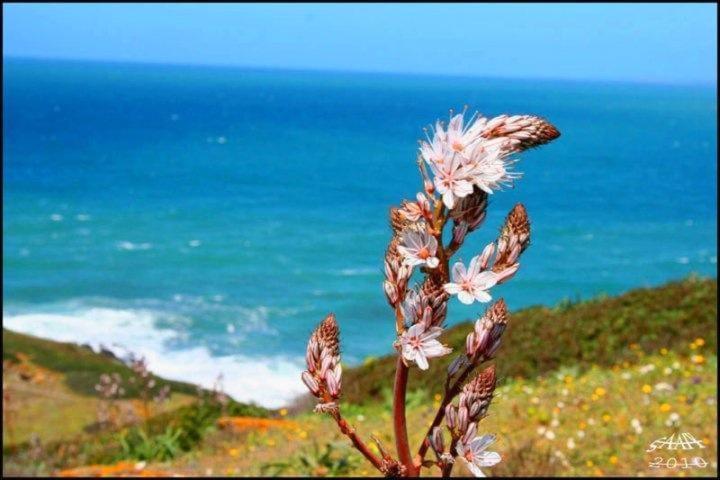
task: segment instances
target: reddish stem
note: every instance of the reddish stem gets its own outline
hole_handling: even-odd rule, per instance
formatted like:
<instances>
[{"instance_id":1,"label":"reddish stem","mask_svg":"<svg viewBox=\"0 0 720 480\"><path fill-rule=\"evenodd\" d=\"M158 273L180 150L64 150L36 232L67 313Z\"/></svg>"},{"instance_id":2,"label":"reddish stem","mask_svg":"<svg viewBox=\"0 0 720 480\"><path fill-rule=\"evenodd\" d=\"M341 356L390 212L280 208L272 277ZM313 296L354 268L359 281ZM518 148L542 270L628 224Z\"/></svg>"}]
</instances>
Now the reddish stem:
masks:
<instances>
[{"instance_id":1,"label":"reddish stem","mask_svg":"<svg viewBox=\"0 0 720 480\"><path fill-rule=\"evenodd\" d=\"M406 467L406 472L407 476L414 476L415 467L411 456L407 433L405 408L406 390L408 378L408 367L404 364L400 355L398 355L394 391L393 413L394 421L394 428L397 452L400 463Z\"/></svg>"},{"instance_id":2,"label":"reddish stem","mask_svg":"<svg viewBox=\"0 0 720 480\"><path fill-rule=\"evenodd\" d=\"M381 460L371 452L367 446L357 435L354 430L340 414L338 411L332 415L340 429L342 433L346 435L351 441L356 449L362 453L365 458L373 464L379 471L383 472L383 464Z\"/></svg>"}]
</instances>

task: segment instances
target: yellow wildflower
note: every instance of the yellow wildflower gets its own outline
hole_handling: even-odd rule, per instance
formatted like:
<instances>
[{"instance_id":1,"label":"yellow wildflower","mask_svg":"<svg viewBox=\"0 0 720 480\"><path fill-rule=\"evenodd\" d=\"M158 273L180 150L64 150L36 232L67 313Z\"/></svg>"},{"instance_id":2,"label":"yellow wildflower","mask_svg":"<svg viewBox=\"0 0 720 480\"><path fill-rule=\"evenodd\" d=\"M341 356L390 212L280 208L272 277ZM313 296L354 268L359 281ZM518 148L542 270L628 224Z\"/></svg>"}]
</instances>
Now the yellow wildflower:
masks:
<instances>
[{"instance_id":1,"label":"yellow wildflower","mask_svg":"<svg viewBox=\"0 0 720 480\"><path fill-rule=\"evenodd\" d=\"M643 393L644 393L648 394L652 392L652 386L645 384L642 388Z\"/></svg>"},{"instance_id":2,"label":"yellow wildflower","mask_svg":"<svg viewBox=\"0 0 720 480\"><path fill-rule=\"evenodd\" d=\"M606 423L610 421L612 417L608 414L604 414L602 417L603 421Z\"/></svg>"},{"instance_id":3,"label":"yellow wildflower","mask_svg":"<svg viewBox=\"0 0 720 480\"><path fill-rule=\"evenodd\" d=\"M597 387L595 390L595 394L599 397L601 397L605 395L606 394L606 390L605 389L601 387Z\"/></svg>"},{"instance_id":4,"label":"yellow wildflower","mask_svg":"<svg viewBox=\"0 0 720 480\"><path fill-rule=\"evenodd\" d=\"M288 414L288 410L286 408L282 408L281 410L280 408L279 414L282 416L286 416Z\"/></svg>"},{"instance_id":5,"label":"yellow wildflower","mask_svg":"<svg viewBox=\"0 0 720 480\"><path fill-rule=\"evenodd\" d=\"M705 340L702 338L696 338L695 340L695 344L699 346L703 346L705 344Z\"/></svg>"},{"instance_id":6,"label":"yellow wildflower","mask_svg":"<svg viewBox=\"0 0 720 480\"><path fill-rule=\"evenodd\" d=\"M668 354L668 350L665 348L661 348L660 350L660 354L662 355L666 355Z\"/></svg>"},{"instance_id":7,"label":"yellow wildflower","mask_svg":"<svg viewBox=\"0 0 720 480\"><path fill-rule=\"evenodd\" d=\"M660 411L663 412L668 412L670 411L672 407L667 403L663 403L660 407Z\"/></svg>"},{"instance_id":8,"label":"yellow wildflower","mask_svg":"<svg viewBox=\"0 0 720 480\"><path fill-rule=\"evenodd\" d=\"M614 465L618 463L618 457L614 455L609 458L609 462Z\"/></svg>"},{"instance_id":9,"label":"yellow wildflower","mask_svg":"<svg viewBox=\"0 0 720 480\"><path fill-rule=\"evenodd\" d=\"M694 355L691 357L691 361L696 364L701 364L705 362L705 358L701 355Z\"/></svg>"},{"instance_id":10,"label":"yellow wildflower","mask_svg":"<svg viewBox=\"0 0 720 480\"><path fill-rule=\"evenodd\" d=\"M442 399L442 398L441 394L437 393L434 396L434 400L438 402Z\"/></svg>"}]
</instances>

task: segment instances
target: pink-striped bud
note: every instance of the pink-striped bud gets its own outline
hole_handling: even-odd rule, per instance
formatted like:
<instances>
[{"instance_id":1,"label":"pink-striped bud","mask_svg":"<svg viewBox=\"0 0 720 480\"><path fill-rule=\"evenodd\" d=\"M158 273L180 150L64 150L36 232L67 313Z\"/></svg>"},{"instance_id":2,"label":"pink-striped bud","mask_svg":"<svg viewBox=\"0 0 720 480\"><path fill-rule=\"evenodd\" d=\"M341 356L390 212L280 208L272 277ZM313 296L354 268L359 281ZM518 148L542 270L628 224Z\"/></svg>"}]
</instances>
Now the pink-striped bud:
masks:
<instances>
[{"instance_id":1,"label":"pink-striped bud","mask_svg":"<svg viewBox=\"0 0 720 480\"><path fill-rule=\"evenodd\" d=\"M508 314L507 307L503 299L501 298L485 311L482 317L477 320L474 326L474 331L469 334L466 339L466 351L468 360L472 362L476 362L480 363L489 359L500 346L500 340L507 324Z\"/></svg>"},{"instance_id":2,"label":"pink-striped bud","mask_svg":"<svg viewBox=\"0 0 720 480\"><path fill-rule=\"evenodd\" d=\"M449 429L453 430L457 427L458 421L456 408L452 404L448 404L445 409L445 418L446 424Z\"/></svg>"},{"instance_id":3,"label":"pink-striped bud","mask_svg":"<svg viewBox=\"0 0 720 480\"><path fill-rule=\"evenodd\" d=\"M470 423L464 433L462 437L462 443L464 444L468 444L472 440L475 438L477 430L476 423Z\"/></svg>"},{"instance_id":4,"label":"pink-striped bud","mask_svg":"<svg viewBox=\"0 0 720 480\"><path fill-rule=\"evenodd\" d=\"M428 195L432 197L435 191L435 188L433 182L429 180L425 180L424 183L424 187L425 191Z\"/></svg>"},{"instance_id":5,"label":"pink-striped bud","mask_svg":"<svg viewBox=\"0 0 720 480\"><path fill-rule=\"evenodd\" d=\"M444 439L441 427L435 427L432 432L430 439L430 443L433 448L438 454L442 454L444 451Z\"/></svg>"},{"instance_id":6,"label":"pink-striped bud","mask_svg":"<svg viewBox=\"0 0 720 480\"><path fill-rule=\"evenodd\" d=\"M512 278L516 274L518 270L520 265L519 263L515 263L515 264L497 273L497 285L505 282Z\"/></svg>"},{"instance_id":7,"label":"pink-striped bud","mask_svg":"<svg viewBox=\"0 0 720 480\"><path fill-rule=\"evenodd\" d=\"M458 431L464 431L467 429L469 420L469 411L465 406L461 405L458 407L457 420Z\"/></svg>"},{"instance_id":8,"label":"pink-striped bud","mask_svg":"<svg viewBox=\"0 0 720 480\"><path fill-rule=\"evenodd\" d=\"M303 381L308 388L314 396L318 396L320 389L318 382L314 378L308 371L303 371L301 377Z\"/></svg>"},{"instance_id":9,"label":"pink-striped bud","mask_svg":"<svg viewBox=\"0 0 720 480\"><path fill-rule=\"evenodd\" d=\"M452 240L454 243L459 245L462 244L468 231L468 224L463 221L460 223L455 225L452 230L453 234Z\"/></svg>"},{"instance_id":10,"label":"pink-striped bud","mask_svg":"<svg viewBox=\"0 0 720 480\"><path fill-rule=\"evenodd\" d=\"M388 281L383 281L383 287L385 291L386 296L390 304L396 304L398 301L398 295L396 286L392 283Z\"/></svg>"},{"instance_id":11,"label":"pink-striped bud","mask_svg":"<svg viewBox=\"0 0 720 480\"><path fill-rule=\"evenodd\" d=\"M481 271L486 270L490 257L494 254L495 247L493 243L489 243L483 250L480 256L479 263L480 261L480 267Z\"/></svg>"},{"instance_id":12,"label":"pink-striped bud","mask_svg":"<svg viewBox=\"0 0 720 480\"><path fill-rule=\"evenodd\" d=\"M447 369L448 376L452 376L456 374L466 363L466 356L458 355L449 365Z\"/></svg>"},{"instance_id":13,"label":"pink-striped bud","mask_svg":"<svg viewBox=\"0 0 720 480\"><path fill-rule=\"evenodd\" d=\"M466 352L468 357L473 357L477 349L475 338L475 334L476 333L472 332L467 335L466 340Z\"/></svg>"},{"instance_id":14,"label":"pink-striped bud","mask_svg":"<svg viewBox=\"0 0 720 480\"><path fill-rule=\"evenodd\" d=\"M340 364L339 347L339 331L334 315L330 314L320 324L311 335L306 352L307 371L302 373L302 380L314 396L327 403L339 398L341 391L341 377L342 369Z\"/></svg>"}]
</instances>

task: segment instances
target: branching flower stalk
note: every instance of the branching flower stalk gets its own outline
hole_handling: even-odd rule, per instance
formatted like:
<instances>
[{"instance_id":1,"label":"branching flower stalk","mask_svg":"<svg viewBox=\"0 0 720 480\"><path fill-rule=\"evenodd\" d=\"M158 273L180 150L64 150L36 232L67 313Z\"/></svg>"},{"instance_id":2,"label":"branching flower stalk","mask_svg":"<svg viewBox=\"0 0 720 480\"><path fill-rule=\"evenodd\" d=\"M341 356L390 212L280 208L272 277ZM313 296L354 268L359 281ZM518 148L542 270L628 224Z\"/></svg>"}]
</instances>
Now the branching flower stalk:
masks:
<instances>
[{"instance_id":1,"label":"branching flower stalk","mask_svg":"<svg viewBox=\"0 0 720 480\"><path fill-rule=\"evenodd\" d=\"M512 169L518 153L550 142L560 135L556 128L542 118L526 115L503 115L489 119L476 114L466 120L464 111L450 117L447 127L439 120L420 144L418 163L423 191L416 194L414 201L403 200L399 207L390 208L390 224L393 234L385 253L383 290L394 313L397 338L393 345L397 352L393 413L396 459L374 438L380 457L373 453L340 413L339 401L342 389L338 324L333 314L328 315L311 335L306 354L307 370L302 373L302 380L318 401L315 411L329 414L356 448L385 476L419 477L421 467L437 467L444 477L449 477L458 459L473 475L484 476L482 469L496 464L502 459L498 453L487 450L496 438L491 434L478 435L478 424L486 415L494 394L496 382L495 366L491 365L476 373L478 368L494 358L509 319L508 307L502 298L492 303L476 321L466 340L465 351L457 355L448 368L442 401L415 456L409 444L405 411L405 405L409 368L428 370L431 359L449 354L453 351L441 342L449 299L455 295L464 304L492 302L491 288L510 280L518 272L520 255L530 246L530 223L524 206L518 203L507 215L498 237L468 262L449 262L462 246L468 234L478 229L486 218L489 196L518 179L521 175ZM409 283L415 269L423 275L423 281L410 288ZM442 234L452 223L450 240L445 244ZM430 448L435 459L425 459ZM445 442L444 431L449 435L449 442Z\"/></svg>"}]
</instances>

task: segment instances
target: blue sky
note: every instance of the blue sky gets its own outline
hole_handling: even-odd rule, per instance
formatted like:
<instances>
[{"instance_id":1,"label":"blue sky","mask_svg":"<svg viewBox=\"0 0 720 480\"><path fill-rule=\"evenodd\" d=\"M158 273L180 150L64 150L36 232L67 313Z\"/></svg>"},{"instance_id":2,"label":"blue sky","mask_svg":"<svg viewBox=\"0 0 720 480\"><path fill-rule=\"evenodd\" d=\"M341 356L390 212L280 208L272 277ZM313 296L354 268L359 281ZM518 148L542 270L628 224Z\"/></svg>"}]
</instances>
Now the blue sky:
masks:
<instances>
[{"instance_id":1,"label":"blue sky","mask_svg":"<svg viewBox=\"0 0 720 480\"><path fill-rule=\"evenodd\" d=\"M249 66L277 68L339 70L503 77L649 81L661 83L717 83L717 6L713 4L503 4L347 4L254 4L3 4L4 57L9 56Z\"/></svg>"}]
</instances>

